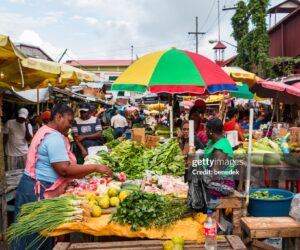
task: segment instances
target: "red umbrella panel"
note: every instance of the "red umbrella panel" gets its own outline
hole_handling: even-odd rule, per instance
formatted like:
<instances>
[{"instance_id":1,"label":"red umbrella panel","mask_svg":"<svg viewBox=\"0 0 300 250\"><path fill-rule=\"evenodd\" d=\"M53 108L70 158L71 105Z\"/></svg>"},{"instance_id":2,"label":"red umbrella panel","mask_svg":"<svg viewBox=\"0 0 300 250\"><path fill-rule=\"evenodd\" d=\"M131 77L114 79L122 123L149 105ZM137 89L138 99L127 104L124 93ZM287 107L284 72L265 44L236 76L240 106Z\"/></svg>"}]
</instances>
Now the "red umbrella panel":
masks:
<instances>
[{"instance_id":1,"label":"red umbrella panel","mask_svg":"<svg viewBox=\"0 0 300 250\"><path fill-rule=\"evenodd\" d=\"M266 98L273 98L278 99L278 101L288 104L294 104L299 102L300 100L300 89L294 86L288 85L282 82L278 82L263 80L259 80L251 89L252 92L256 93L259 97Z\"/></svg>"}]
</instances>

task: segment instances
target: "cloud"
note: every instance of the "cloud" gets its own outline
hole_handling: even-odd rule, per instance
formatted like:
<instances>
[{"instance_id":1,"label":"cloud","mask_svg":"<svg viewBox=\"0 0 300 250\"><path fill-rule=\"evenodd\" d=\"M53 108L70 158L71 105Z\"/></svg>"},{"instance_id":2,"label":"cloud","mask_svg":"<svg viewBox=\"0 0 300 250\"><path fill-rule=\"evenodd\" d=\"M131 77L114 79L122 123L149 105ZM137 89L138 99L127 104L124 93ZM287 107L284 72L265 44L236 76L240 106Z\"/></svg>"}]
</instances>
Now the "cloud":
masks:
<instances>
[{"instance_id":1,"label":"cloud","mask_svg":"<svg viewBox=\"0 0 300 250\"><path fill-rule=\"evenodd\" d=\"M25 3L25 0L8 0L8 2L15 3Z\"/></svg>"},{"instance_id":2,"label":"cloud","mask_svg":"<svg viewBox=\"0 0 300 250\"><path fill-rule=\"evenodd\" d=\"M38 33L32 30L24 30L17 40L18 42L22 43L39 47L53 59L55 60L59 58L59 56L63 53L64 49L65 48L60 48L53 45L51 43L44 40L41 37ZM71 51L67 52L69 56L75 59L78 59L78 56ZM68 60L68 58L64 58L64 60Z\"/></svg>"},{"instance_id":3,"label":"cloud","mask_svg":"<svg viewBox=\"0 0 300 250\"><path fill-rule=\"evenodd\" d=\"M98 23L98 19L97 19L93 17L87 17L84 19L87 24L93 26L97 24Z\"/></svg>"}]
</instances>

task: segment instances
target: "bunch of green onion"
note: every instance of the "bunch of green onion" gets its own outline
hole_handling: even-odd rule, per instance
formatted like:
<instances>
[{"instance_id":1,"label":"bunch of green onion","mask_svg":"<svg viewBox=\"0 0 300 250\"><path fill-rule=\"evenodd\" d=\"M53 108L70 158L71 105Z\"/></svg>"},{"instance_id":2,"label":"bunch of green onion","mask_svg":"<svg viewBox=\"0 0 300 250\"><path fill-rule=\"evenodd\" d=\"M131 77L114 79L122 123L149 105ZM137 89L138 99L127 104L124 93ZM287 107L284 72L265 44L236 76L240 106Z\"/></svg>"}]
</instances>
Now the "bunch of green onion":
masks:
<instances>
[{"instance_id":1,"label":"bunch of green onion","mask_svg":"<svg viewBox=\"0 0 300 250\"><path fill-rule=\"evenodd\" d=\"M83 220L83 214L84 210L81 206L83 200L77 197L73 196L63 196L65 197L60 197L48 199L44 199L36 202L27 203L22 206L19 215L18 213L17 221L10 226L7 231L7 241L10 246L12 242L16 242L23 237L28 236L32 234L41 232L45 230L50 232L56 229L59 225L70 222L78 222ZM47 238L44 238L40 233L37 238L26 248L29 249L36 244L40 243L39 247L41 247L44 242Z\"/></svg>"}]
</instances>

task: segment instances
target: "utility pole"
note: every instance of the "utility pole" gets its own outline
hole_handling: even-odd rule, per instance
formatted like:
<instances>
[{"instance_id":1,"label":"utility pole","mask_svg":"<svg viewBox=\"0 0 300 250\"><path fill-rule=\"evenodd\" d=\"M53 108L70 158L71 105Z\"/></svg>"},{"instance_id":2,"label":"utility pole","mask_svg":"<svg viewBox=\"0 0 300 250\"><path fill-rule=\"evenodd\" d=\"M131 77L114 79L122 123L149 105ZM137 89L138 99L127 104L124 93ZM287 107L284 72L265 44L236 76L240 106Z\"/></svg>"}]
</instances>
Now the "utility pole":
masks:
<instances>
[{"instance_id":1,"label":"utility pole","mask_svg":"<svg viewBox=\"0 0 300 250\"><path fill-rule=\"evenodd\" d=\"M196 31L194 32L188 32L189 35L193 34L194 36L195 34L196 40L196 54L198 54L198 35L203 35L206 33L204 32L198 32L198 16L196 16Z\"/></svg>"},{"instance_id":2,"label":"utility pole","mask_svg":"<svg viewBox=\"0 0 300 250\"><path fill-rule=\"evenodd\" d=\"M218 0L218 39L219 43L221 39L220 36L220 0Z\"/></svg>"},{"instance_id":3,"label":"utility pole","mask_svg":"<svg viewBox=\"0 0 300 250\"><path fill-rule=\"evenodd\" d=\"M65 49L58 61L59 62L60 62L66 53L68 49Z\"/></svg>"},{"instance_id":4,"label":"utility pole","mask_svg":"<svg viewBox=\"0 0 300 250\"><path fill-rule=\"evenodd\" d=\"M133 62L133 45L131 45L131 65Z\"/></svg>"}]
</instances>

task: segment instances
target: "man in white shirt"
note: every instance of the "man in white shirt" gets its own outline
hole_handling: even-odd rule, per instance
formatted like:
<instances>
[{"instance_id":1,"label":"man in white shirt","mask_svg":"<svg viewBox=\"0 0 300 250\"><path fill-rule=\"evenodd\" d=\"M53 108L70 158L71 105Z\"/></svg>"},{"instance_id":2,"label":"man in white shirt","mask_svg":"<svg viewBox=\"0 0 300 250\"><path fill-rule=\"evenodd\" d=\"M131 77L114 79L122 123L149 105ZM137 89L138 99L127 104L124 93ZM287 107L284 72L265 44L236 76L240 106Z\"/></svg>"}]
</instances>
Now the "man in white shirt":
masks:
<instances>
[{"instance_id":1,"label":"man in white shirt","mask_svg":"<svg viewBox=\"0 0 300 250\"><path fill-rule=\"evenodd\" d=\"M115 115L112 117L111 122L111 126L114 130L114 138L116 139L122 136L126 129L126 128L128 125L127 121L125 117L121 115L119 110L117 110Z\"/></svg>"},{"instance_id":2,"label":"man in white shirt","mask_svg":"<svg viewBox=\"0 0 300 250\"><path fill-rule=\"evenodd\" d=\"M33 130L31 125L28 120L28 115L29 113L27 109L21 108L18 112L18 118L9 120L5 125L4 130L3 143L5 155L6 163L6 171L17 169L25 169L26 158L28 151L28 144L32 138L33 134Z\"/></svg>"}]
</instances>

